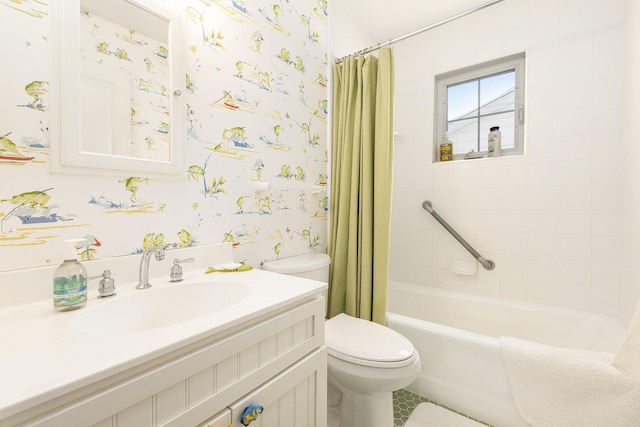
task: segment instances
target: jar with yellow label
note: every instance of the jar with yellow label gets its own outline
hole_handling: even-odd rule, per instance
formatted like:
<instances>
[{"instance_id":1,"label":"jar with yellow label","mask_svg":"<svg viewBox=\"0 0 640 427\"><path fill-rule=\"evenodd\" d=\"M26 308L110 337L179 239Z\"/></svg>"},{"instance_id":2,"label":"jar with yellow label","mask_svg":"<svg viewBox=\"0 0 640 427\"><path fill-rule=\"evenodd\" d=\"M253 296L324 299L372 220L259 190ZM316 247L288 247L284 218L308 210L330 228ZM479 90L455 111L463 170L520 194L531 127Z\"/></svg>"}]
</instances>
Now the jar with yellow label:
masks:
<instances>
[{"instance_id":1,"label":"jar with yellow label","mask_svg":"<svg viewBox=\"0 0 640 427\"><path fill-rule=\"evenodd\" d=\"M453 160L453 144L450 140L445 140L444 142L440 144L439 154L440 156L440 161L448 161Z\"/></svg>"}]
</instances>

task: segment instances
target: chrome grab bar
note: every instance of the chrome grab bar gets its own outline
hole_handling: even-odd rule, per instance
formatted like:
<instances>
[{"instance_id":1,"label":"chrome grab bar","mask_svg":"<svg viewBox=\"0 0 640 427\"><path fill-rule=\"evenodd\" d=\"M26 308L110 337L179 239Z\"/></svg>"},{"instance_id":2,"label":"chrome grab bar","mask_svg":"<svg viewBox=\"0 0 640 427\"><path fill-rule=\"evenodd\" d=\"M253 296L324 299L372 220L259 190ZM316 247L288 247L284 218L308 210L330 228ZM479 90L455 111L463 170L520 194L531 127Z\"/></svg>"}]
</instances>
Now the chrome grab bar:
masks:
<instances>
[{"instance_id":1,"label":"chrome grab bar","mask_svg":"<svg viewBox=\"0 0 640 427\"><path fill-rule=\"evenodd\" d=\"M492 270L495 268L495 264L492 260L483 258L467 241L463 238L433 209L431 201L425 200L422 204L423 209L427 211L450 233L463 247L469 251L480 264L487 270Z\"/></svg>"}]
</instances>

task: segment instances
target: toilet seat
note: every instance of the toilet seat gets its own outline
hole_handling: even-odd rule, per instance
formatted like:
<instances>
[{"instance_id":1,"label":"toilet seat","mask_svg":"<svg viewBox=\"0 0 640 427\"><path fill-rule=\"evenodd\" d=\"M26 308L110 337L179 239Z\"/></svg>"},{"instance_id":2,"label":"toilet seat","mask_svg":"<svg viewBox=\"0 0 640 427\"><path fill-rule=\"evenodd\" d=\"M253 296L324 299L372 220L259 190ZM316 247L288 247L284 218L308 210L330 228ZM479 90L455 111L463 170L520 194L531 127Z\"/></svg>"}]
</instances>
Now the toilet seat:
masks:
<instances>
[{"instance_id":1,"label":"toilet seat","mask_svg":"<svg viewBox=\"0 0 640 427\"><path fill-rule=\"evenodd\" d=\"M413 345L408 339L391 329L373 322L349 316L343 313L325 321L325 340L328 350L328 354L344 361L364 366L386 368L397 368L410 365L416 361L417 353Z\"/></svg>"}]
</instances>

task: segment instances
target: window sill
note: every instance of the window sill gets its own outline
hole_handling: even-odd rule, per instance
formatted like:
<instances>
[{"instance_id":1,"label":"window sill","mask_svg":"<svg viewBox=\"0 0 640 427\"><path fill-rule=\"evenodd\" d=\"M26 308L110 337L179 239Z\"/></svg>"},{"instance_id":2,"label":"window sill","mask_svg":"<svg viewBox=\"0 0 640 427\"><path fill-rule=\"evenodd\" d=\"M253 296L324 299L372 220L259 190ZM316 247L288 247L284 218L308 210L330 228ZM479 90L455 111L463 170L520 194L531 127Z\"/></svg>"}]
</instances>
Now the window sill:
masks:
<instances>
[{"instance_id":1,"label":"window sill","mask_svg":"<svg viewBox=\"0 0 640 427\"><path fill-rule=\"evenodd\" d=\"M496 160L504 158L513 158L522 157L525 155L521 153L509 153L507 154L502 154L501 156L493 157L489 157L485 155L482 157L477 157L465 158L465 155L461 155L455 156L452 160L448 160L444 161L438 160L433 161L432 163L437 164L457 163L464 162L481 161L492 160Z\"/></svg>"}]
</instances>

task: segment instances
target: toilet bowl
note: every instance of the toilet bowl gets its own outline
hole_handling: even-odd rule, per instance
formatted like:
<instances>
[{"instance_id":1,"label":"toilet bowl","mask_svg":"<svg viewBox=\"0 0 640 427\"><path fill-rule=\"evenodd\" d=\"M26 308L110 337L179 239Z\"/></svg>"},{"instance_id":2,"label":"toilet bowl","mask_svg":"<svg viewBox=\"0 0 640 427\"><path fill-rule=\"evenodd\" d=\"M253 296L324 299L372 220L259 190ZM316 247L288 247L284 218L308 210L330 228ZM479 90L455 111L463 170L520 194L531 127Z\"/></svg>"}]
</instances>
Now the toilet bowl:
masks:
<instances>
[{"instance_id":1,"label":"toilet bowl","mask_svg":"<svg viewBox=\"0 0 640 427\"><path fill-rule=\"evenodd\" d=\"M387 327L365 320L352 317L345 314L341 314L325 322L325 341L328 351L328 376L330 385L338 389L342 395L340 418L342 427L355 426L388 427L393 425L393 413L392 392L407 386L414 381L420 370L420 360L417 352L408 339Z\"/></svg>"},{"instance_id":2,"label":"toilet bowl","mask_svg":"<svg viewBox=\"0 0 640 427\"><path fill-rule=\"evenodd\" d=\"M328 352L328 385L331 390L337 390L341 395L339 419L341 427L393 427L393 413L392 392L405 387L415 380L420 370L420 361L418 353L410 341L396 331L373 322L348 316L344 313L325 321L325 342ZM327 282L330 259L326 254L309 253L304 255L262 263L264 270ZM330 406L329 412L335 409Z\"/></svg>"}]
</instances>

